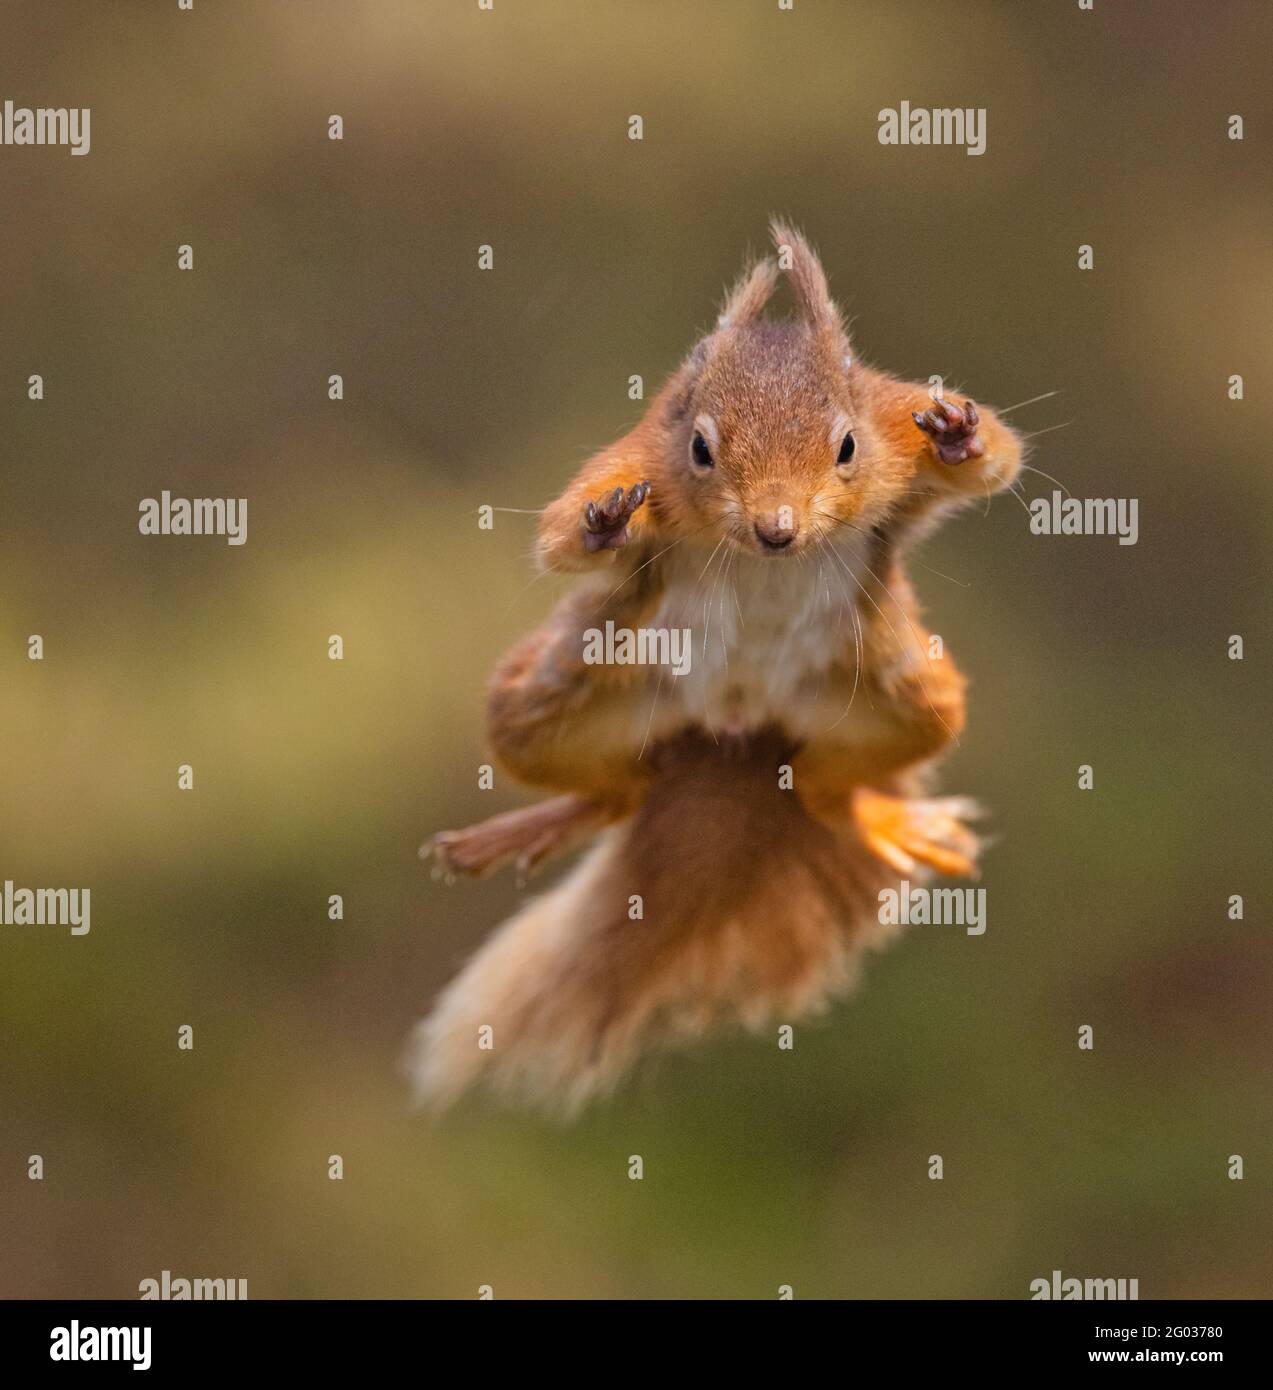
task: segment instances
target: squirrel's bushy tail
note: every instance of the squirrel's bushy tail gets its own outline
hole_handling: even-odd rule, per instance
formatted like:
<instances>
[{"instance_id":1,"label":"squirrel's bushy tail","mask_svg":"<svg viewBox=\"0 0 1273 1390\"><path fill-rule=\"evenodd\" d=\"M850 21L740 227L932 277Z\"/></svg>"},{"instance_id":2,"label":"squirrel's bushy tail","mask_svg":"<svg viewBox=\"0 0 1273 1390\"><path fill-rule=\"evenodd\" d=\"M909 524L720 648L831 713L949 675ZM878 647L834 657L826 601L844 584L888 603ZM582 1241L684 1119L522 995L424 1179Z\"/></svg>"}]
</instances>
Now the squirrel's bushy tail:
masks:
<instances>
[{"instance_id":1,"label":"squirrel's bushy tail","mask_svg":"<svg viewBox=\"0 0 1273 1390\"><path fill-rule=\"evenodd\" d=\"M566 1112L609 1090L643 1051L699 1036L716 1025L740 1024L753 1029L797 1020L852 984L861 950L887 933L878 923L878 892L898 878L861 840L852 826L837 834L807 815L793 792L779 789L779 767L791 757L777 741L752 742L734 755L711 743L683 746L667 759L636 816L609 829L563 881L530 902L493 934L441 996L415 1035L409 1067L421 1098L442 1105L481 1081L507 1097Z\"/></svg>"}]
</instances>

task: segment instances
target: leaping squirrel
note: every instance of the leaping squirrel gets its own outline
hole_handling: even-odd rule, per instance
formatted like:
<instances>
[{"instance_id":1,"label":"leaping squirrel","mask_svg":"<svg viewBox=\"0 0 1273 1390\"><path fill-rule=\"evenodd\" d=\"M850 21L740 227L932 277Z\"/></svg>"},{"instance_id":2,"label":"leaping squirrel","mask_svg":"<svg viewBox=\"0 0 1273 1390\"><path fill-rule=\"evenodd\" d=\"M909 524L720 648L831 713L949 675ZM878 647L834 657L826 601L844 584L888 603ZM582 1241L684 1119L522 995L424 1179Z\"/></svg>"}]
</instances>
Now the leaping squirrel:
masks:
<instances>
[{"instance_id":1,"label":"leaping squirrel","mask_svg":"<svg viewBox=\"0 0 1273 1390\"><path fill-rule=\"evenodd\" d=\"M778 256L759 260L732 289L715 326L661 389L634 430L592 458L540 519L536 557L543 568L583 576L545 624L516 644L498 664L487 694L488 735L495 758L520 781L560 795L428 842L447 874L480 874L515 859L525 870L594 836L598 841L563 881L525 905L477 951L416 1031L409 1065L420 1095L442 1105L479 1080L508 1097L568 1112L611 1088L644 1049L696 1037L716 1024L778 1025L820 1009L853 981L862 950L888 933L878 922L879 891L904 875L973 873L979 847L967 801L923 798L928 770L965 723L965 682L948 653L934 660L902 562L907 547L952 511L1010 485L1021 465L1021 440L986 408L949 401L859 361L814 249L792 226L770 224ZM610 624L624 631L691 629L694 645L687 674L649 665L589 663L587 635ZM795 322L760 317L785 270L799 310Z\"/></svg>"}]
</instances>

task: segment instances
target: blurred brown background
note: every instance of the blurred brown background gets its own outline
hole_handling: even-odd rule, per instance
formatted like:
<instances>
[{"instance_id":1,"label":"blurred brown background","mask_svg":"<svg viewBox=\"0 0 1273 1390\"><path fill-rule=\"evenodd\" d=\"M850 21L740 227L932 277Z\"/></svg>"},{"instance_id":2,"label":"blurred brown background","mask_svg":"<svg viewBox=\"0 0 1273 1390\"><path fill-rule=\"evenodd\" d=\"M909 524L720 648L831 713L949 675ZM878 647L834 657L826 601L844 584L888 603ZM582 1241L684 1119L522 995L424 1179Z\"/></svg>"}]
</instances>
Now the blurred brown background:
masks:
<instances>
[{"instance_id":1,"label":"blurred brown background","mask_svg":"<svg viewBox=\"0 0 1273 1390\"><path fill-rule=\"evenodd\" d=\"M0 1294L130 1296L148 1275L246 1277L251 1296L625 1296L920 1296L1022 1297L1041 1274L1138 1277L1142 1296L1267 1296L1273 1284L1267 802L1270 297L1268 6L858 3L764 0L495 2L203 3L186 15L174 3L6 5L0 100L92 107L92 152L0 147L5 311L0 347L0 879L92 888L92 933L0 927ZM973 679L969 730L942 781L993 808L986 936L919 927L869 967L864 990L781 1054L768 1039L735 1038L661 1063L571 1129L471 1103L440 1125L410 1113L396 1067L406 1032L459 962L520 899L509 877L443 888L415 858L424 835L522 801L510 785L479 795L480 687L498 653L546 611L558 581L529 582L532 518L502 512L493 534L476 530L479 504L535 509L636 416L628 375L655 386L693 340L774 210L789 214L818 242L863 354L903 376L939 373L999 407L1058 389L1011 418L1038 436L1032 461L1082 496L1139 498L1140 540L1034 537L1010 495L948 527L912 568L931 620ZM139 536L137 503L161 491L249 498L249 543ZM988 152L879 146L875 113L901 103L987 107ZM1095 765L1096 790L1076 791L1078 764ZM327 634L344 634L345 662L326 659ZM328 894L344 894L346 921L327 921ZM1229 634L1246 636L1246 661L1226 659ZM28 634L45 636L46 660L26 660Z\"/></svg>"}]
</instances>

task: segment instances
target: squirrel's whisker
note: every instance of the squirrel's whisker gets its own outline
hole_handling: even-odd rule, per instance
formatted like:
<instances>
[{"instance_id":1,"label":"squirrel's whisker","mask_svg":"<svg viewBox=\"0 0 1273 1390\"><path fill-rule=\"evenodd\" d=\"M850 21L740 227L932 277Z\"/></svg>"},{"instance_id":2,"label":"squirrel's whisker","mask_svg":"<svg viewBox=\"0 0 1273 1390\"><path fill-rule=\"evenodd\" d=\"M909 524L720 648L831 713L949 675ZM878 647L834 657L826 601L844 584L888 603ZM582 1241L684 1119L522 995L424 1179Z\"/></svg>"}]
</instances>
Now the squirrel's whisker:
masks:
<instances>
[{"instance_id":1,"label":"squirrel's whisker","mask_svg":"<svg viewBox=\"0 0 1273 1390\"><path fill-rule=\"evenodd\" d=\"M1062 393L1059 387L1057 390L1050 391L1022 401L998 411L999 416L1005 415L1020 408L1054 397Z\"/></svg>"},{"instance_id":2,"label":"squirrel's whisker","mask_svg":"<svg viewBox=\"0 0 1273 1390\"><path fill-rule=\"evenodd\" d=\"M639 573L652 563L684 541L692 539L710 526L711 522L707 522L696 530L672 542L638 566L619 583L601 602L606 602L616 594Z\"/></svg>"},{"instance_id":3,"label":"squirrel's whisker","mask_svg":"<svg viewBox=\"0 0 1273 1390\"><path fill-rule=\"evenodd\" d=\"M854 582L884 621L897 644L899 652L905 655L906 649L899 635L886 614L866 588L833 548L833 554L840 558L850 579ZM952 742L958 747L959 741L958 737L945 721L933 702L926 684L917 671L917 679L932 712L942 726L950 736ZM897 605L897 601L874 573L868 569L874 579L885 588L890 599ZM916 634L911 626L912 637ZM910 626L909 619L906 619L908 626Z\"/></svg>"},{"instance_id":4,"label":"squirrel's whisker","mask_svg":"<svg viewBox=\"0 0 1273 1390\"><path fill-rule=\"evenodd\" d=\"M536 583L546 575L548 571L541 571L536 574L514 594L502 616L507 617L514 607Z\"/></svg>"},{"instance_id":5,"label":"squirrel's whisker","mask_svg":"<svg viewBox=\"0 0 1273 1390\"><path fill-rule=\"evenodd\" d=\"M912 555L914 562L934 574L955 583L961 587L972 588L971 584L937 570L923 561ZM838 525L845 526L864 536L869 534L845 519L839 518L830 513L815 509L817 514Z\"/></svg>"},{"instance_id":6,"label":"squirrel's whisker","mask_svg":"<svg viewBox=\"0 0 1273 1390\"><path fill-rule=\"evenodd\" d=\"M1067 421L1026 434L1020 437L1025 441L1038 437L1047 433L1067 427L1073 423L1073 421Z\"/></svg>"},{"instance_id":7,"label":"squirrel's whisker","mask_svg":"<svg viewBox=\"0 0 1273 1390\"><path fill-rule=\"evenodd\" d=\"M855 664L853 685L848 702L839 717L822 732L828 733L838 726L850 712L856 696L861 672L861 650L860 631L854 606L845 587L844 599L848 604L849 612L854 629L855 645ZM819 541L819 551L825 546L834 550L825 538ZM842 601L841 615L845 609Z\"/></svg>"},{"instance_id":8,"label":"squirrel's whisker","mask_svg":"<svg viewBox=\"0 0 1273 1390\"><path fill-rule=\"evenodd\" d=\"M1058 479L1038 468L1023 462L1020 466L1025 470L1032 471L1054 483L1064 491L1067 496L1073 496L1067 486Z\"/></svg>"},{"instance_id":9,"label":"squirrel's whisker","mask_svg":"<svg viewBox=\"0 0 1273 1390\"><path fill-rule=\"evenodd\" d=\"M1028 516L1032 517L1029 506L1023 494L1017 491L1017 483L1014 481L1007 490L1016 498Z\"/></svg>"},{"instance_id":10,"label":"squirrel's whisker","mask_svg":"<svg viewBox=\"0 0 1273 1390\"><path fill-rule=\"evenodd\" d=\"M701 583L717 554L726 541L727 537L723 534L718 541L702 571L698 577L697 583Z\"/></svg>"},{"instance_id":11,"label":"squirrel's whisker","mask_svg":"<svg viewBox=\"0 0 1273 1390\"><path fill-rule=\"evenodd\" d=\"M642 759L648 742L658 702L661 692L665 673L661 668L658 681L647 721L644 737L637 758L638 762Z\"/></svg>"}]
</instances>

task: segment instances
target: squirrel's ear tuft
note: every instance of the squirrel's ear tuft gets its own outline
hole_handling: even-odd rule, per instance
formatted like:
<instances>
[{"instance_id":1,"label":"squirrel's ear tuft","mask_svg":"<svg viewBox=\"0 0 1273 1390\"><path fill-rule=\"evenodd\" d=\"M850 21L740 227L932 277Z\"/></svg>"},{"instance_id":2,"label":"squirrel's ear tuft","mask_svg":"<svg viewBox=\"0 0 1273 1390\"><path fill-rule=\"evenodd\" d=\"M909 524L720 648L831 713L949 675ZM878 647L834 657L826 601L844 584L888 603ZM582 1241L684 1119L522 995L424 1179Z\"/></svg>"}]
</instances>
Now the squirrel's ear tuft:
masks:
<instances>
[{"instance_id":1,"label":"squirrel's ear tuft","mask_svg":"<svg viewBox=\"0 0 1273 1390\"><path fill-rule=\"evenodd\" d=\"M812 330L843 334L843 322L838 308L830 296L826 276L816 252L802 234L788 223L776 217L771 219L770 230L778 256L779 267L787 272L802 316Z\"/></svg>"},{"instance_id":2,"label":"squirrel's ear tuft","mask_svg":"<svg viewBox=\"0 0 1273 1390\"><path fill-rule=\"evenodd\" d=\"M758 317L775 290L778 278L778 267L772 259L765 258L755 264L741 276L729 293L722 307L718 320L718 329L734 328L750 324Z\"/></svg>"}]
</instances>

